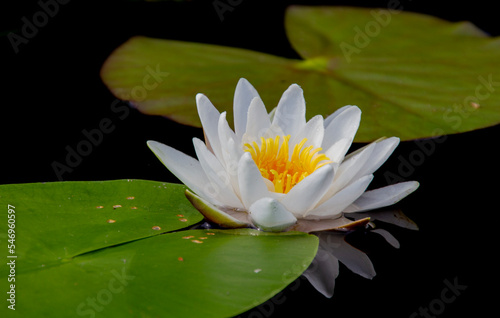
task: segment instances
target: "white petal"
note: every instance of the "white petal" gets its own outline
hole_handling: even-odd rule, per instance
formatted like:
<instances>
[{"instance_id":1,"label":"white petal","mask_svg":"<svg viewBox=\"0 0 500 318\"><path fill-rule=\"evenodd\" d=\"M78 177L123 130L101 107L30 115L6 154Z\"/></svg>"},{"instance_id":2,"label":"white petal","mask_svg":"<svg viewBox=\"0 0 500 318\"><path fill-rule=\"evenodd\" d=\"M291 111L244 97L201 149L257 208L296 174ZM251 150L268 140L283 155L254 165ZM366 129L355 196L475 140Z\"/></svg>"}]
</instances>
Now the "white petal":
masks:
<instances>
[{"instance_id":1,"label":"white petal","mask_svg":"<svg viewBox=\"0 0 500 318\"><path fill-rule=\"evenodd\" d=\"M361 151L351 156L347 160L346 158L335 172L334 180L324 197L324 199L320 201L320 205L321 204L328 199L348 185L359 178L355 178L360 170L365 164L370 157L375 147L374 143L370 144Z\"/></svg>"},{"instance_id":2,"label":"white petal","mask_svg":"<svg viewBox=\"0 0 500 318\"><path fill-rule=\"evenodd\" d=\"M254 98L258 97L260 98L258 93L254 87L244 78L241 78L238 83L236 87L234 98L233 106L234 122L235 132L238 137L240 141L242 137L246 130L248 110L251 102Z\"/></svg>"},{"instance_id":3,"label":"white petal","mask_svg":"<svg viewBox=\"0 0 500 318\"><path fill-rule=\"evenodd\" d=\"M227 144L226 148L228 151L228 157L232 158L229 160L226 159L226 170L230 178L232 186L236 194L240 197L240 193L238 179L238 167L239 159L243 154L241 147L241 145L234 140L230 139Z\"/></svg>"},{"instance_id":4,"label":"white petal","mask_svg":"<svg viewBox=\"0 0 500 318\"><path fill-rule=\"evenodd\" d=\"M369 175L361 178L354 182L337 193L332 197L310 212L307 218L329 218L337 216L347 207L354 201L363 194L366 189L373 178L373 175Z\"/></svg>"},{"instance_id":5,"label":"white petal","mask_svg":"<svg viewBox=\"0 0 500 318\"><path fill-rule=\"evenodd\" d=\"M264 137L264 136L271 125L271 121L269 120L265 106L260 98L256 96L251 102L250 106L248 110L248 115L246 127L246 131L242 140L243 143L250 143L254 141L259 141L260 137Z\"/></svg>"},{"instance_id":6,"label":"white petal","mask_svg":"<svg viewBox=\"0 0 500 318\"><path fill-rule=\"evenodd\" d=\"M188 190L186 190L185 194L187 198L198 211L203 214L206 219L219 225L226 228L237 228L246 227L250 226L248 218L248 214L245 212L240 212L233 210L223 211L220 206L216 206L207 201L193 193Z\"/></svg>"},{"instance_id":7,"label":"white petal","mask_svg":"<svg viewBox=\"0 0 500 318\"><path fill-rule=\"evenodd\" d=\"M324 133L323 117L321 115L317 115L309 120L300 132L290 141L290 145L294 145L300 143L305 137L308 141L304 144L304 148L309 146L312 145L316 148L321 147L323 141ZM290 151L293 152L293 147L290 147Z\"/></svg>"},{"instance_id":8,"label":"white petal","mask_svg":"<svg viewBox=\"0 0 500 318\"><path fill-rule=\"evenodd\" d=\"M344 157L347 151L350 147L352 143L352 139L348 138L342 138L336 142L329 148L325 151L325 155L331 160L332 160L335 165L335 166L339 166L344 159Z\"/></svg>"},{"instance_id":9,"label":"white petal","mask_svg":"<svg viewBox=\"0 0 500 318\"><path fill-rule=\"evenodd\" d=\"M237 138L235 134L231 129L226 119L226 112L222 112L220 116L218 122L218 132L220 143L221 153L222 157L219 157L219 160L223 160L223 164L228 170L228 167L236 167L239 159L243 153L243 149L240 147L237 148L231 147L235 144L230 142L236 140Z\"/></svg>"},{"instance_id":10,"label":"white petal","mask_svg":"<svg viewBox=\"0 0 500 318\"><path fill-rule=\"evenodd\" d=\"M318 169L298 183L284 196L281 202L288 210L298 217L305 217L308 211L314 207L328 190L328 186L332 183L334 174L333 169L330 165L326 165Z\"/></svg>"},{"instance_id":11,"label":"white petal","mask_svg":"<svg viewBox=\"0 0 500 318\"><path fill-rule=\"evenodd\" d=\"M354 178L355 179L364 175L371 174L377 170L388 158L392 154L394 150L398 145L400 140L396 137L391 137L374 142L375 146L373 151L370 156L369 161L368 159L360 170L359 170Z\"/></svg>"},{"instance_id":12,"label":"white petal","mask_svg":"<svg viewBox=\"0 0 500 318\"><path fill-rule=\"evenodd\" d=\"M360 212L379 208L391 205L396 203L417 189L419 185L419 183L415 181L408 181L365 192L364 194L348 207L345 210L346 213L353 212Z\"/></svg>"},{"instance_id":13,"label":"white petal","mask_svg":"<svg viewBox=\"0 0 500 318\"><path fill-rule=\"evenodd\" d=\"M277 136L284 136L286 135L280 127L275 123L273 123L267 130L262 137L264 137L264 139L270 138L274 139ZM260 139L259 142L260 144Z\"/></svg>"},{"instance_id":14,"label":"white petal","mask_svg":"<svg viewBox=\"0 0 500 318\"><path fill-rule=\"evenodd\" d=\"M306 123L305 116L305 102L302 89L296 84L292 84L283 94L278 104L272 123L278 125L284 131L285 135L289 135L293 138L297 132L299 132Z\"/></svg>"},{"instance_id":15,"label":"white petal","mask_svg":"<svg viewBox=\"0 0 500 318\"><path fill-rule=\"evenodd\" d=\"M269 112L268 116L271 122L275 121L274 120L274 118L276 111L277 107L275 107Z\"/></svg>"},{"instance_id":16,"label":"white petal","mask_svg":"<svg viewBox=\"0 0 500 318\"><path fill-rule=\"evenodd\" d=\"M265 178L263 178L264 181L268 189L268 191L273 192L275 192L275 187L273 182Z\"/></svg>"},{"instance_id":17,"label":"white petal","mask_svg":"<svg viewBox=\"0 0 500 318\"><path fill-rule=\"evenodd\" d=\"M205 135L207 139L206 141L207 145L212 149L214 153L218 158L222 158L221 155L221 151L218 133L218 121L220 114L218 110L217 110L206 96L202 94L197 94L196 99L198 112L200 119Z\"/></svg>"},{"instance_id":18,"label":"white petal","mask_svg":"<svg viewBox=\"0 0 500 318\"><path fill-rule=\"evenodd\" d=\"M216 188L217 190L217 199L227 206L238 208L243 208L243 205L235 193L231 183L231 179L220 162L207 148L205 144L200 140L194 137L193 142L198 159L206 175Z\"/></svg>"},{"instance_id":19,"label":"white petal","mask_svg":"<svg viewBox=\"0 0 500 318\"><path fill-rule=\"evenodd\" d=\"M163 164L183 183L189 188L200 196L212 203L218 205L222 204L212 196L213 189L213 185L206 175L199 162L195 159L181 152L161 143L154 141L148 141L147 143L149 147Z\"/></svg>"},{"instance_id":20,"label":"white petal","mask_svg":"<svg viewBox=\"0 0 500 318\"><path fill-rule=\"evenodd\" d=\"M361 110L356 106L344 106L328 117L325 121L325 134L323 144L323 148L327 149L340 140L344 138L349 138L353 140L359 126L360 122L361 114Z\"/></svg>"},{"instance_id":21,"label":"white petal","mask_svg":"<svg viewBox=\"0 0 500 318\"><path fill-rule=\"evenodd\" d=\"M338 170L336 177L334 181L342 184L341 188L342 187L347 184L357 176L358 172L363 168L368 160L370 160L372 154L376 147L376 143L371 143L362 150L351 156L345 158Z\"/></svg>"},{"instance_id":22,"label":"white petal","mask_svg":"<svg viewBox=\"0 0 500 318\"><path fill-rule=\"evenodd\" d=\"M258 227L266 231L282 231L296 223L297 220L294 215L290 212L278 201L268 197L264 197L253 203L249 209L251 221Z\"/></svg>"},{"instance_id":23,"label":"white petal","mask_svg":"<svg viewBox=\"0 0 500 318\"><path fill-rule=\"evenodd\" d=\"M243 204L247 209L256 201L264 197L267 197L269 193L267 186L263 179L263 178L250 153L246 152L241 158L238 165L238 179L240 194Z\"/></svg>"},{"instance_id":24,"label":"white petal","mask_svg":"<svg viewBox=\"0 0 500 318\"><path fill-rule=\"evenodd\" d=\"M331 114L326 118L324 124L326 128L332 121L346 110L349 108L354 107L351 105L347 105L338 109Z\"/></svg>"},{"instance_id":25,"label":"white petal","mask_svg":"<svg viewBox=\"0 0 500 318\"><path fill-rule=\"evenodd\" d=\"M224 163L224 167L230 178L231 184L235 192L239 197L239 193L240 195L238 180L238 164L240 159L243 154L243 150L240 143L235 139L237 138L234 133L230 128L226 119L226 114L224 111L219 118L218 128L218 132L220 139L222 159L221 159Z\"/></svg>"}]
</instances>

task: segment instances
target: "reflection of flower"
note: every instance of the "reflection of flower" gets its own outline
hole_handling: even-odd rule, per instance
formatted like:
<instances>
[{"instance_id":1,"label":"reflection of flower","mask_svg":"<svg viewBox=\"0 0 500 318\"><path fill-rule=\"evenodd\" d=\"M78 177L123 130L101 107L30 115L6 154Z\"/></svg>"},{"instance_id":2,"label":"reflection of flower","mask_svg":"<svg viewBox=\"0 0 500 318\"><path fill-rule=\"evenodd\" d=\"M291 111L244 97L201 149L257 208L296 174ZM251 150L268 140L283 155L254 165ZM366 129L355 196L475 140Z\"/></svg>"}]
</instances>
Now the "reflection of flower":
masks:
<instances>
[{"instance_id":1,"label":"reflection of flower","mask_svg":"<svg viewBox=\"0 0 500 318\"><path fill-rule=\"evenodd\" d=\"M339 262L343 263L351 271L365 278L372 279L376 274L372 263L365 253L352 246L345 241L346 234L338 231L325 231L316 233L319 239L319 245L317 254L310 266L303 274L314 287L326 297L332 297L334 290L335 280L339 274ZM418 229L415 223L398 210L386 210L380 211L368 212L356 214L356 217L363 218L368 216L373 220L378 220L414 230ZM383 228L372 229L368 225L369 232L375 233L380 235L390 244L394 247L399 248L399 241Z\"/></svg>"},{"instance_id":2,"label":"reflection of flower","mask_svg":"<svg viewBox=\"0 0 500 318\"><path fill-rule=\"evenodd\" d=\"M339 274L339 261L354 272L366 278L370 279L375 276L375 271L371 262L366 254L350 245L344 240L345 234L340 232L330 231L325 231L318 234L319 240L319 245L317 254L310 266L303 274L314 287L325 296L329 298L333 296L335 280Z\"/></svg>"},{"instance_id":3,"label":"reflection of flower","mask_svg":"<svg viewBox=\"0 0 500 318\"><path fill-rule=\"evenodd\" d=\"M224 111L221 115L206 97L200 93L196 97L198 112L204 129L206 144L197 138L193 139L198 161L170 147L151 140L147 144L167 168L195 193L187 192L188 198L207 218L226 227L248 226L252 223L263 230L278 231L289 229L308 231L335 228L349 223L341 214L369 210L393 204L418 188L418 182L405 182L365 192L373 177L372 173L384 163L399 143L396 137L380 139L346 156L360 122L361 110L355 106L343 106L324 120L320 114L305 122L305 102L301 88L294 83L285 91L274 111L268 114L263 103L254 87L243 78L237 85L234 100L234 131L230 129Z\"/></svg>"}]
</instances>

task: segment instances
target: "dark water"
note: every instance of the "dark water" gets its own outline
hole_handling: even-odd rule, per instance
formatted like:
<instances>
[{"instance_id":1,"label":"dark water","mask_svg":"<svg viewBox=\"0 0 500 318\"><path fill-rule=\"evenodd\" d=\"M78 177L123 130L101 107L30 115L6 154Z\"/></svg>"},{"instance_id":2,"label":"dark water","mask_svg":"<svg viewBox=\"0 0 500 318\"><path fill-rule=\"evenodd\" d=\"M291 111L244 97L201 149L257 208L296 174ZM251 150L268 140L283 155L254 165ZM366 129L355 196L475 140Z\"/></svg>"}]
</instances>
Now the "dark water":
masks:
<instances>
[{"instance_id":1,"label":"dark water","mask_svg":"<svg viewBox=\"0 0 500 318\"><path fill-rule=\"evenodd\" d=\"M131 178L176 181L146 147L145 140L158 140L184 151L194 153L190 143L193 136L202 137L201 130L179 125L162 118L143 115L132 109L127 114L114 112L111 106L115 99L99 80L99 71L102 63L112 50L133 35L140 35L243 47L289 57L297 57L286 40L283 28L283 10L289 2L284 0L272 5L263 1L242 1L221 22L210 2L192 1L186 4L171 1L163 4L125 1L112 5L90 5L75 1L59 7L59 12L15 53L4 35L2 41L3 114L1 128L2 161L0 183L55 181L59 180L51 165L55 161L64 162L68 146L75 147L83 139L82 130L96 129L103 118L111 119L115 128L84 158L63 176L63 180L101 180ZM416 231L380 224L399 240L401 247L396 250L375 234L356 232L347 237L349 242L362 250L370 257L377 274L372 280L361 278L341 264L332 299L323 297L302 277L274 298L241 317L285 317L306 310L311 316L330 317L440 317L479 316L495 308L498 284L497 238L499 159L498 151L500 128L494 127L464 134L448 136L444 142L429 141L425 144L404 141L376 175L373 185L384 186L388 172L408 180L418 180L421 184L419 190L398 205L421 229ZM437 6L428 1L401 1L406 10L428 13L454 21L470 20L492 35L500 35L495 10L485 1L441 3ZM39 9L35 0L26 5L1 10L1 31L21 28L23 16L30 16ZM320 3L364 5L362 1L332 2ZM388 2L374 1L371 6L386 7ZM319 2L296 2L310 5Z\"/></svg>"}]
</instances>

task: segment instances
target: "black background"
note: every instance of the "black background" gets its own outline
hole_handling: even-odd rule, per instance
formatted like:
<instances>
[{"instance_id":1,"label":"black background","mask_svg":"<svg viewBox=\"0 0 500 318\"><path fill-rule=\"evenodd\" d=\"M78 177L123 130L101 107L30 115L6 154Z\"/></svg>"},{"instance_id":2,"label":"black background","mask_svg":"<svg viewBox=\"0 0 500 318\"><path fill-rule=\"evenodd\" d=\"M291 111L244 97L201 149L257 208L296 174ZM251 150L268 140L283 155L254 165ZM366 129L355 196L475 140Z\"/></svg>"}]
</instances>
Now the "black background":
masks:
<instances>
[{"instance_id":1,"label":"black background","mask_svg":"<svg viewBox=\"0 0 500 318\"><path fill-rule=\"evenodd\" d=\"M6 35L10 31L20 33L24 17L30 19L40 8L36 1L3 4L0 15L2 94L0 184L59 181L52 165L55 161L64 163L68 146L75 147L84 137L81 131L97 128L102 118L109 118L115 127L71 172L63 175L63 180L103 180L133 178L177 182L145 145L146 140L158 140L193 155L192 136L203 137L200 129L179 125L164 118L144 115L133 109L122 119L110 108L115 99L100 80L99 71L103 62L116 47L135 35L209 43L245 48L292 58L298 57L287 41L283 26L284 9L291 4L316 4L387 7L387 1L256 1L244 0L220 20L210 1L166 2L117 1L103 3L73 0L59 7L59 12L15 53ZM327 299L318 293L304 279L299 279L277 297L260 307L241 315L251 317L281 317L307 310L310 316L329 317L363 317L368 315L390 317L408 317L440 297L446 280L468 286L456 300L446 306L440 317L453 317L494 313L498 271L496 230L499 208L495 203L498 196L498 139L500 131L498 126L462 134L448 136L443 143L429 142L435 146L432 152L419 157L420 149L415 142L403 142L388 161L376 174L375 185L385 185L387 172L401 174L402 162L413 159L412 172L405 175L405 180L418 180L421 184L419 190L398 205L421 227L418 232L386 226L400 241L401 249L394 249L377 236L358 233L350 239L369 254L378 275L371 281L352 274L347 268L341 267L333 298ZM404 10L430 14L452 21L469 20L493 36L499 36L498 14L493 1L449 2L401 1Z\"/></svg>"}]
</instances>

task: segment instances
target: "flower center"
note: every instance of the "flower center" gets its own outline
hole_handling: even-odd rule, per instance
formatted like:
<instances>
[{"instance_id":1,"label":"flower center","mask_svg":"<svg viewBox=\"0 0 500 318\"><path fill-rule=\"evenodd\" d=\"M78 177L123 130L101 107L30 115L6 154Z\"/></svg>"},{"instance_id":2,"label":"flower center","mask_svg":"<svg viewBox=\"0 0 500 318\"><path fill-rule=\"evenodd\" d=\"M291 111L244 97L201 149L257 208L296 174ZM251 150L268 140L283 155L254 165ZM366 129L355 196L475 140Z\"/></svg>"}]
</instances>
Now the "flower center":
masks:
<instances>
[{"instance_id":1,"label":"flower center","mask_svg":"<svg viewBox=\"0 0 500 318\"><path fill-rule=\"evenodd\" d=\"M314 148L314 146L303 147L307 140L305 137L300 143L294 145L293 151L290 156L289 147L289 143L290 135L282 137L278 136L274 138L269 138L265 139L261 137L260 147L255 140L252 144L244 143L244 150L251 153L252 157L260 171L263 177L271 181L274 185L275 192L282 193L287 193L299 182L319 168L332 162L325 154L320 154L321 148Z\"/></svg>"}]
</instances>

